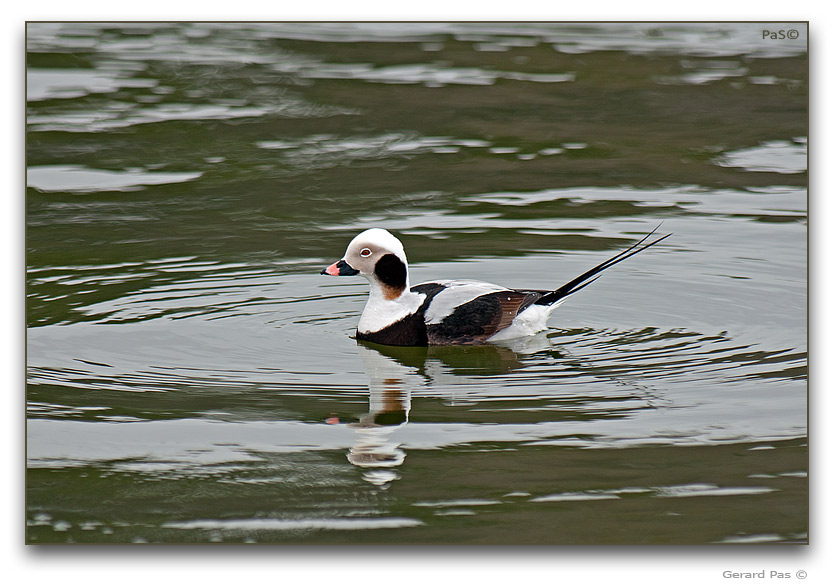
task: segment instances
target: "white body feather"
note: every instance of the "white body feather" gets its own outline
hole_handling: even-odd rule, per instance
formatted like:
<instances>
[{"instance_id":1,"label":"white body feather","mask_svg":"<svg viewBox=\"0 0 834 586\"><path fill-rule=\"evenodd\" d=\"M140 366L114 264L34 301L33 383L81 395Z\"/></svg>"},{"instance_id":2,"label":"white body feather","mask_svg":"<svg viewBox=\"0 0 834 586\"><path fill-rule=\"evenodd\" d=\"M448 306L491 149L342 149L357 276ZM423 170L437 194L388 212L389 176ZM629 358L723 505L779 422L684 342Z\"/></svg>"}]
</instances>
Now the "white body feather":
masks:
<instances>
[{"instance_id":1,"label":"white body feather","mask_svg":"<svg viewBox=\"0 0 834 586\"><path fill-rule=\"evenodd\" d=\"M494 342L529 336L547 329L547 322L553 311L565 300L563 299L551 305L531 305L514 318L513 322L508 327L501 330L486 340L489 342Z\"/></svg>"},{"instance_id":2,"label":"white body feather","mask_svg":"<svg viewBox=\"0 0 834 586\"><path fill-rule=\"evenodd\" d=\"M419 309L426 297L425 295L411 292L407 290L396 299L390 300L386 298L378 282L374 278L368 277L370 285L370 295L357 326L358 331L362 333L376 332L414 313Z\"/></svg>"}]
</instances>

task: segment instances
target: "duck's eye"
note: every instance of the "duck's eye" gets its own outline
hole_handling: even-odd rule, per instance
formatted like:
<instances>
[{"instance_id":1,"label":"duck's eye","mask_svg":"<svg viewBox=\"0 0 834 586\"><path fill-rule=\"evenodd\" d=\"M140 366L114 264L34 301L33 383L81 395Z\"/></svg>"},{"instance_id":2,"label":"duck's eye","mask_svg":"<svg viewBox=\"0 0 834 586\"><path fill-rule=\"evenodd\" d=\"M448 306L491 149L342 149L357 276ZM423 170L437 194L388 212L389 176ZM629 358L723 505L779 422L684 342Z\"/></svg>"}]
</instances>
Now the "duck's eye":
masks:
<instances>
[{"instance_id":1,"label":"duck's eye","mask_svg":"<svg viewBox=\"0 0 834 586\"><path fill-rule=\"evenodd\" d=\"M360 252L360 256L365 257L367 257L371 255L372 253L372 251L368 248L363 248Z\"/></svg>"}]
</instances>

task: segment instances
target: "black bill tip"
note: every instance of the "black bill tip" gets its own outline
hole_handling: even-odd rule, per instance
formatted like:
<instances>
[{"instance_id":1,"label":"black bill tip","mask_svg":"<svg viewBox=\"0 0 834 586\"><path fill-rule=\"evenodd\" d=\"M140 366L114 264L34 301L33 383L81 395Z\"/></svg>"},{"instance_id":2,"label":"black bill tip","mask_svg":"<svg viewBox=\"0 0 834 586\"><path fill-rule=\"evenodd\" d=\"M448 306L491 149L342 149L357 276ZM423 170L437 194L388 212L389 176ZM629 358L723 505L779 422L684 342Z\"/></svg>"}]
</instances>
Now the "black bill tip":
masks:
<instances>
[{"instance_id":1,"label":"black bill tip","mask_svg":"<svg viewBox=\"0 0 834 586\"><path fill-rule=\"evenodd\" d=\"M341 260L321 270L320 274L324 274L334 276L350 276L359 274L359 271L350 266L347 262Z\"/></svg>"}]
</instances>

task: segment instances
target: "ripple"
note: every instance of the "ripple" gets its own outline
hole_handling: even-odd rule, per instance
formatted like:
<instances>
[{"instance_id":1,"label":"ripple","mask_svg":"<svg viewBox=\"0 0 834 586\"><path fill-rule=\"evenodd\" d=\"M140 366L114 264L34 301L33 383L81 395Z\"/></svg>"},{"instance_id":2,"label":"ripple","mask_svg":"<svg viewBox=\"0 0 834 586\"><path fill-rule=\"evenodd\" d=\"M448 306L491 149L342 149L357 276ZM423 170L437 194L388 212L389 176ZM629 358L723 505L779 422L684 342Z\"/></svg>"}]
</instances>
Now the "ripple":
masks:
<instances>
[{"instance_id":1,"label":"ripple","mask_svg":"<svg viewBox=\"0 0 834 586\"><path fill-rule=\"evenodd\" d=\"M742 214L762 216L773 214L794 214L803 219L807 214L807 191L802 187L781 186L755 187L744 190L710 189L695 185L681 185L672 187L652 189L629 186L605 187L590 186L578 188L547 189L534 191L508 191L472 194L462 197L463 201L495 205L497 210L505 207L505 214L518 207L533 207L539 204L549 203L548 209L553 209L553 204L561 204L565 209L563 215L573 208L575 216L582 213L582 206L603 208L602 204L617 202L631 203L640 208L657 209L668 208L680 212L715 215L738 216ZM615 213L623 211L614 209Z\"/></svg>"},{"instance_id":2,"label":"ripple","mask_svg":"<svg viewBox=\"0 0 834 586\"><path fill-rule=\"evenodd\" d=\"M151 88L159 84L157 80L149 79L120 77L117 73L91 69L64 69L34 68L28 67L27 72L26 85L28 101L37 101L51 99L60 99L77 98L98 93L110 93L123 88Z\"/></svg>"},{"instance_id":3,"label":"ripple","mask_svg":"<svg viewBox=\"0 0 834 586\"><path fill-rule=\"evenodd\" d=\"M191 181L202 176L203 172L170 172L135 170L115 171L88 168L81 165L46 165L27 168L27 185L43 192L60 192L81 194L108 191L135 191L151 185L159 185Z\"/></svg>"},{"instance_id":4,"label":"ripple","mask_svg":"<svg viewBox=\"0 0 834 586\"><path fill-rule=\"evenodd\" d=\"M228 263L213 261L203 261L194 257L173 258L95 266L66 266L42 267L29 271L29 298L34 307L39 303L47 304L60 299L83 321L96 321L100 323L121 323L166 318L170 319L191 316L210 316L214 319L238 315L251 315L261 305L267 306L273 303L269 298L281 284L275 277L276 266L252 266L242 263ZM284 271L296 263L288 261L282 265ZM300 301L297 297L288 300Z\"/></svg>"},{"instance_id":5,"label":"ripple","mask_svg":"<svg viewBox=\"0 0 834 586\"><path fill-rule=\"evenodd\" d=\"M448 41L469 42L479 51L503 50L549 44L557 51L574 54L619 50L638 54L667 53L704 56L749 55L759 57L789 56L804 53L807 45L807 27L802 23L783 24L771 23L772 29L793 28L799 31L798 39L784 39L777 43L762 38L761 26L754 23L678 23L661 25L654 23L608 23L604 25L579 23L509 23L495 22L467 23L265 23L261 24L199 23L184 27L186 32L193 34L209 34L215 31L232 32L243 30L243 39L290 39L325 43L334 42L419 43L426 46L425 51L436 51L438 45ZM74 32L82 37L73 41L89 46L96 41L87 37L92 33L81 26L68 24L63 30Z\"/></svg>"},{"instance_id":6,"label":"ripple","mask_svg":"<svg viewBox=\"0 0 834 586\"><path fill-rule=\"evenodd\" d=\"M502 501L486 499L454 499L456 500L442 501L420 501L412 503L412 506L419 507L438 508L461 507L482 506L501 505Z\"/></svg>"},{"instance_id":7,"label":"ripple","mask_svg":"<svg viewBox=\"0 0 834 586\"><path fill-rule=\"evenodd\" d=\"M293 421L230 421L197 418L141 421L81 420L66 418L45 419L34 417L27 420L27 463L30 468L70 467L94 464L108 468L121 467L125 461L180 471L186 475L194 473L192 468L261 461L273 454L298 454L352 450L360 440L351 426ZM434 422L418 423L412 422L391 431L387 440L400 446L404 453L482 444L488 446L507 442L526 447L552 446L598 450L664 446L700 446L742 443L766 436L771 440L790 440L805 437L804 429L757 429L755 434L733 414L719 421L716 408L691 406L684 409L646 412L643 417L617 420L603 418L495 424L493 420L479 424ZM716 485L693 484L650 488L656 496L672 498L695 496L726 496L772 492L768 487L720 487ZM703 426L695 419L714 417L712 426ZM443 501L424 501L426 507L442 506ZM475 506L479 503L456 502L448 506Z\"/></svg>"},{"instance_id":8,"label":"ripple","mask_svg":"<svg viewBox=\"0 0 834 586\"><path fill-rule=\"evenodd\" d=\"M763 142L759 146L727 152L715 160L716 164L723 167L734 167L753 172L768 172L784 174L802 173L807 171L807 141L804 137L793 141L782 141L778 140Z\"/></svg>"},{"instance_id":9,"label":"ripple","mask_svg":"<svg viewBox=\"0 0 834 586\"><path fill-rule=\"evenodd\" d=\"M765 494L778 490L770 487L755 486L733 487L723 487L713 484L697 484L691 484L656 488L656 496L663 498L683 498L709 496L718 496L722 497L729 496L752 495Z\"/></svg>"},{"instance_id":10,"label":"ripple","mask_svg":"<svg viewBox=\"0 0 834 586\"><path fill-rule=\"evenodd\" d=\"M360 136L340 137L333 135L315 135L296 140L261 141L256 144L259 148L278 151L279 156L289 164L304 169L322 169L351 163L355 161L399 158L423 154L456 154L463 148L469 149L489 147L492 143L478 139L420 136L413 133L387 133L374 136Z\"/></svg>"},{"instance_id":11,"label":"ripple","mask_svg":"<svg viewBox=\"0 0 834 586\"><path fill-rule=\"evenodd\" d=\"M772 543L781 542L792 540L797 540L797 542L803 542L807 540L807 535L801 536L790 537L778 534L755 534L751 535L738 535L727 537L716 543L747 544Z\"/></svg>"},{"instance_id":12,"label":"ripple","mask_svg":"<svg viewBox=\"0 0 834 586\"><path fill-rule=\"evenodd\" d=\"M650 328L631 332L593 332L586 336L552 334L554 341L574 358L577 366L590 372L617 377L639 375L641 379L661 378L667 380L696 381L723 373L728 380L767 379L771 370L776 369L775 378L792 378L794 369L801 369L795 375L801 379L805 377L806 354L791 348L769 350L749 344L741 344L720 333L706 335L680 331L662 332Z\"/></svg>"},{"instance_id":13,"label":"ripple","mask_svg":"<svg viewBox=\"0 0 834 586\"><path fill-rule=\"evenodd\" d=\"M200 103L167 103L150 106L116 102L95 110L79 108L42 114L33 114L27 117L27 127L29 131L105 132L138 125L177 121L196 121L229 120L270 116L298 119L327 117L338 115L356 115L358 110L335 106L319 105L288 97L274 99L270 104L257 104L239 105L214 102L206 104Z\"/></svg>"},{"instance_id":14,"label":"ripple","mask_svg":"<svg viewBox=\"0 0 834 586\"><path fill-rule=\"evenodd\" d=\"M539 503L544 502L562 502L585 501L610 500L620 499L621 497L615 494L592 493L586 492L575 492L571 493L565 493L555 494L532 498L529 502L535 502Z\"/></svg>"},{"instance_id":15,"label":"ripple","mask_svg":"<svg viewBox=\"0 0 834 586\"><path fill-rule=\"evenodd\" d=\"M684 68L692 71L678 75L654 77L656 82L662 84L681 84L702 85L730 78L738 78L746 76L749 72L749 68L740 66L740 62L732 61L689 61L683 60L680 65Z\"/></svg>"},{"instance_id":16,"label":"ripple","mask_svg":"<svg viewBox=\"0 0 834 586\"><path fill-rule=\"evenodd\" d=\"M452 84L467 85L492 85L501 79L542 83L557 83L575 81L575 73L557 73L537 74L517 72L498 71L472 67L466 68L447 67L430 64L412 64L377 67L371 64L318 64L313 68L300 67L293 72L303 77L313 79L359 80L369 82L391 84L421 84L431 87L441 87Z\"/></svg>"},{"instance_id":17,"label":"ripple","mask_svg":"<svg viewBox=\"0 0 834 586\"><path fill-rule=\"evenodd\" d=\"M423 522L416 519L395 517L375 518L360 518L320 518L298 519L276 519L264 518L215 520L211 519L163 523L161 527L166 528L191 530L195 529L202 530L245 531L265 531L332 530L349 530L392 529L421 526Z\"/></svg>"},{"instance_id":18,"label":"ripple","mask_svg":"<svg viewBox=\"0 0 834 586\"><path fill-rule=\"evenodd\" d=\"M759 486L747 486L721 487L715 484L701 483L656 487L628 487L616 489L558 493L530 498L529 501L538 503L610 500L618 500L624 498L642 497L659 498L684 498L710 496L715 497L730 497L765 494L777 491L775 488Z\"/></svg>"}]
</instances>

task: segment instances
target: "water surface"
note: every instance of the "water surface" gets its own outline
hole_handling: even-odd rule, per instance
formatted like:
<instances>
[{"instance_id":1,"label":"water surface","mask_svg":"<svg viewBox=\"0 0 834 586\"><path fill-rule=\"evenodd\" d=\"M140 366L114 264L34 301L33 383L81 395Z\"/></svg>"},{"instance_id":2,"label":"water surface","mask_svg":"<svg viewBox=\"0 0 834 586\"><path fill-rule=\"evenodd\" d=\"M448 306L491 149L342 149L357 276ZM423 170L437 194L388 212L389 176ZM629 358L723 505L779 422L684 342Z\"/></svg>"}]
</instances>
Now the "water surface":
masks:
<instances>
[{"instance_id":1,"label":"water surface","mask_svg":"<svg viewBox=\"0 0 834 586\"><path fill-rule=\"evenodd\" d=\"M129 543L678 544L806 542L808 526L806 282L808 69L805 27L798 40L762 40L760 26L745 24L241 24L34 24L27 28L27 538L30 543ZM517 287L552 289L627 247L657 226L675 236L612 269L557 310L546 333L500 345L419 349L359 344L351 338L368 291L364 280L320 276L357 232L374 225L394 231L406 245L413 283L440 278L472 278Z\"/></svg>"}]
</instances>

